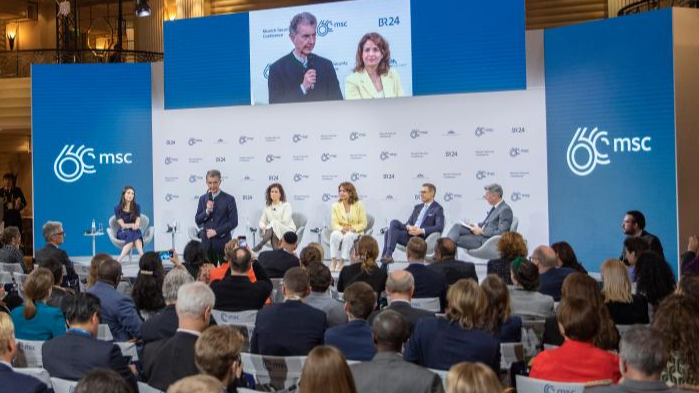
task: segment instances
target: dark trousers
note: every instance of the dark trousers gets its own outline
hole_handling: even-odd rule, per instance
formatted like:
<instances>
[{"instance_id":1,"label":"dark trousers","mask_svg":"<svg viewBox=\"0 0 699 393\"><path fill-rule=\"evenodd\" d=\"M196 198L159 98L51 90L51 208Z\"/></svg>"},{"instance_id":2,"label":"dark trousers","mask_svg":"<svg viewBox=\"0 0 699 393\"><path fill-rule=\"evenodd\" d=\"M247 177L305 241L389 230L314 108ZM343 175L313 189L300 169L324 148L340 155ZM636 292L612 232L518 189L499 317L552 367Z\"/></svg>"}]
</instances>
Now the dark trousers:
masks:
<instances>
[{"instance_id":1,"label":"dark trousers","mask_svg":"<svg viewBox=\"0 0 699 393\"><path fill-rule=\"evenodd\" d=\"M397 220L392 220L389 225L388 229L384 235L384 246L382 256L386 255L391 256L395 250L397 243L405 246L411 237L408 233L405 225Z\"/></svg>"}]
</instances>

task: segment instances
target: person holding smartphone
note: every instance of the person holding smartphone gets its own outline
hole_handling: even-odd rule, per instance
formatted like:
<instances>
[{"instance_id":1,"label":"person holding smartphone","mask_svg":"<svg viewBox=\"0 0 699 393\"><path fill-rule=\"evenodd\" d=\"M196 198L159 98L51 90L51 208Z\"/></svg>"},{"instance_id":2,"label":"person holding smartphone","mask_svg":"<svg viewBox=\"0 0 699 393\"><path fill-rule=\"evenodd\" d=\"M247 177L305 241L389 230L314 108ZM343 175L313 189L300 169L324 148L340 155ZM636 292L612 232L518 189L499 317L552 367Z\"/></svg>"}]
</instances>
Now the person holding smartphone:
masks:
<instances>
[{"instance_id":1,"label":"person holding smartphone","mask_svg":"<svg viewBox=\"0 0 699 393\"><path fill-rule=\"evenodd\" d=\"M287 232L296 232L296 226L292 219L292 211L291 206L286 200L286 196L282 185L278 183L274 183L269 185L265 193L266 205L259 222L259 227L262 233L262 238L258 244L254 247L253 251L259 252L266 243L271 241L272 248L275 250L279 247L280 238Z\"/></svg>"},{"instance_id":2,"label":"person holding smartphone","mask_svg":"<svg viewBox=\"0 0 699 393\"><path fill-rule=\"evenodd\" d=\"M140 228L140 206L136 203L135 196L135 189L130 186L125 186L122 191L119 203L114 209L114 214L119 228L117 231L117 238L125 242L120 255L117 259L118 263L122 261L124 257L130 253L131 249L135 247L140 257L143 255L143 237Z\"/></svg>"}]
</instances>

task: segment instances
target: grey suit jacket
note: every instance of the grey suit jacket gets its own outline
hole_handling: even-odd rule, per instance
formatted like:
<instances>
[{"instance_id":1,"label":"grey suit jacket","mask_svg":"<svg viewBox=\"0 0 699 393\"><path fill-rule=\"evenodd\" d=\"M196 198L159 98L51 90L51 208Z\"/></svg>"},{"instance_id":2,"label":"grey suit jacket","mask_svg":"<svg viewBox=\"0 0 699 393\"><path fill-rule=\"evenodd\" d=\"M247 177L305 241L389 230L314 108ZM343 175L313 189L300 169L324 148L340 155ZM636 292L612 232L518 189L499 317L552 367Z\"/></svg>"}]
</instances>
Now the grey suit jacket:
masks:
<instances>
[{"instance_id":1,"label":"grey suit jacket","mask_svg":"<svg viewBox=\"0 0 699 393\"><path fill-rule=\"evenodd\" d=\"M347 315L344 310L344 303L341 302L334 299L329 292L324 293L312 292L305 298L304 303L322 311L326 313L329 327L345 324L348 320Z\"/></svg>"},{"instance_id":2,"label":"grey suit jacket","mask_svg":"<svg viewBox=\"0 0 699 393\"><path fill-rule=\"evenodd\" d=\"M513 219L513 213L511 208L503 200L486 218L479 226L483 229L483 236L487 238L497 235L499 235L510 230Z\"/></svg>"},{"instance_id":3,"label":"grey suit jacket","mask_svg":"<svg viewBox=\"0 0 699 393\"><path fill-rule=\"evenodd\" d=\"M406 392L417 393L440 393L444 392L441 378L436 374L423 367L405 361L400 354L393 352L378 352L371 361L354 364L350 366L358 393L402 393Z\"/></svg>"}]
</instances>

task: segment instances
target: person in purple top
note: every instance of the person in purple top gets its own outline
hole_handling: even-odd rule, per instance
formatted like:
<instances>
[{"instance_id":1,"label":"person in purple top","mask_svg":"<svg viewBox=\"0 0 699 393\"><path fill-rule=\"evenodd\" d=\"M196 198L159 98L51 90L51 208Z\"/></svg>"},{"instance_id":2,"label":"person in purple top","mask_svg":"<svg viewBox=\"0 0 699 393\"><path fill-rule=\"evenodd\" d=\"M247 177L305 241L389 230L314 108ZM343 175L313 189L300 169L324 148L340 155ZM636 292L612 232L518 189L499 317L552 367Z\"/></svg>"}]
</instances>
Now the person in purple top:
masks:
<instances>
[{"instance_id":1,"label":"person in purple top","mask_svg":"<svg viewBox=\"0 0 699 393\"><path fill-rule=\"evenodd\" d=\"M119 262L135 247L138 252L139 256L143 256L143 236L140 229L140 206L136 203L135 196L135 189L130 186L125 186L122 192L119 204L114 209L114 214L119 228L116 235L118 239L124 241L125 243L121 253L117 260Z\"/></svg>"}]
</instances>

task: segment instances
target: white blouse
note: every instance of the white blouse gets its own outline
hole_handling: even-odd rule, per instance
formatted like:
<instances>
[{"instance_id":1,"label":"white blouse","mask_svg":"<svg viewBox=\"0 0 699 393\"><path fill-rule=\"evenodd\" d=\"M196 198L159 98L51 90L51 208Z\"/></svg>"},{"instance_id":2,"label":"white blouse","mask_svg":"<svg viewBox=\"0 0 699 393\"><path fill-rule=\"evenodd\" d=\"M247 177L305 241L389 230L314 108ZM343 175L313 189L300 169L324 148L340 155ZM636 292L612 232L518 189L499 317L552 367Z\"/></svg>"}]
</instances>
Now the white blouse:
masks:
<instances>
[{"instance_id":1,"label":"white blouse","mask_svg":"<svg viewBox=\"0 0 699 393\"><path fill-rule=\"evenodd\" d=\"M259 222L259 227L263 230L272 229L278 238L282 237L284 233L291 231L296 232L296 227L292 219L292 212L291 205L287 202L282 202L278 204L273 204L265 207Z\"/></svg>"}]
</instances>

